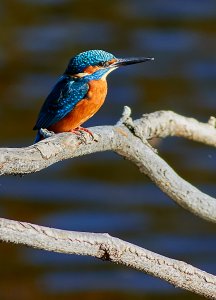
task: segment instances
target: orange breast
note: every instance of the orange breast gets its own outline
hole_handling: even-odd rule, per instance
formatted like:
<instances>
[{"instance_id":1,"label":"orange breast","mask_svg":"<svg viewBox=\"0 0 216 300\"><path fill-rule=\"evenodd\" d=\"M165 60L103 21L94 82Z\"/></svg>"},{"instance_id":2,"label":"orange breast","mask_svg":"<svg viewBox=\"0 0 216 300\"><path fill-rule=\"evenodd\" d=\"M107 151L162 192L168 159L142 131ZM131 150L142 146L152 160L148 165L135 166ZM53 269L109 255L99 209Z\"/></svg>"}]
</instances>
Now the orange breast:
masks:
<instances>
[{"instance_id":1,"label":"orange breast","mask_svg":"<svg viewBox=\"0 0 216 300\"><path fill-rule=\"evenodd\" d=\"M87 96L76 105L70 113L69 113L62 119L53 125L48 128L48 129L57 133L62 132L67 132L72 130L78 127L94 115L100 108L104 102L107 92L107 84L106 80L93 80L89 82L89 90Z\"/></svg>"}]
</instances>

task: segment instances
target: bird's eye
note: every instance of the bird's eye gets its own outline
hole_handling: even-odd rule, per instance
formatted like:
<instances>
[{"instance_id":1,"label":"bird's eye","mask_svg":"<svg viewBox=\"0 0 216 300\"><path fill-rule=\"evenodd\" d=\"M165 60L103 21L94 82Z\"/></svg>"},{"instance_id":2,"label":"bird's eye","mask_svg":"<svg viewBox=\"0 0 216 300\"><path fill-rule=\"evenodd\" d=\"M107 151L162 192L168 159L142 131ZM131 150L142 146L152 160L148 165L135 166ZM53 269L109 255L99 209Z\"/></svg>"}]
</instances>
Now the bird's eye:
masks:
<instances>
[{"instance_id":1,"label":"bird's eye","mask_svg":"<svg viewBox=\"0 0 216 300\"><path fill-rule=\"evenodd\" d=\"M107 61L105 62L99 62L98 66L104 67L108 67L109 66L109 62Z\"/></svg>"}]
</instances>

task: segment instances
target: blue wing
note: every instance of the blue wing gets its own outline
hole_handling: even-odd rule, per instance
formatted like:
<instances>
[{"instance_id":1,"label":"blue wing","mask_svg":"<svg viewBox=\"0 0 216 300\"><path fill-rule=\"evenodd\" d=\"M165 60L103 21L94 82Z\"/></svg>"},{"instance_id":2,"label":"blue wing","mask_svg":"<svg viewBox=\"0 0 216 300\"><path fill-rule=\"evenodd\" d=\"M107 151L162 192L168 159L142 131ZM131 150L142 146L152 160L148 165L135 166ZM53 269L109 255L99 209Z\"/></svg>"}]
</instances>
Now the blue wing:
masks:
<instances>
[{"instance_id":1,"label":"blue wing","mask_svg":"<svg viewBox=\"0 0 216 300\"><path fill-rule=\"evenodd\" d=\"M37 130L41 128L47 128L60 120L70 112L80 100L84 98L88 91L89 87L87 82L83 80L79 80L73 79L69 76L63 75L59 80L50 93L46 99L42 107L37 120L36 124L33 129Z\"/></svg>"}]
</instances>

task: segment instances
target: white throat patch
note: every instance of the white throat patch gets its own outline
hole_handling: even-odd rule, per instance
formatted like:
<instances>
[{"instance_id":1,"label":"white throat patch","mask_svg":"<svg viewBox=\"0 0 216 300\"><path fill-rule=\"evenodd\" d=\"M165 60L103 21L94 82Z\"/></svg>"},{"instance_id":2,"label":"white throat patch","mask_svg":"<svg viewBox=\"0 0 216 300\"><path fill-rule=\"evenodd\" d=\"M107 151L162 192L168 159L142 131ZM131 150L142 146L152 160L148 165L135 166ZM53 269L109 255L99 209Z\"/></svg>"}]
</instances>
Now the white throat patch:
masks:
<instances>
[{"instance_id":1,"label":"white throat patch","mask_svg":"<svg viewBox=\"0 0 216 300\"><path fill-rule=\"evenodd\" d=\"M82 73L79 73L74 76L80 78L81 78L86 76L90 74L88 73L84 73L86 72Z\"/></svg>"},{"instance_id":2,"label":"white throat patch","mask_svg":"<svg viewBox=\"0 0 216 300\"><path fill-rule=\"evenodd\" d=\"M110 67L110 69L108 69L108 70L101 78L101 80L106 80L107 75L119 67Z\"/></svg>"}]
</instances>

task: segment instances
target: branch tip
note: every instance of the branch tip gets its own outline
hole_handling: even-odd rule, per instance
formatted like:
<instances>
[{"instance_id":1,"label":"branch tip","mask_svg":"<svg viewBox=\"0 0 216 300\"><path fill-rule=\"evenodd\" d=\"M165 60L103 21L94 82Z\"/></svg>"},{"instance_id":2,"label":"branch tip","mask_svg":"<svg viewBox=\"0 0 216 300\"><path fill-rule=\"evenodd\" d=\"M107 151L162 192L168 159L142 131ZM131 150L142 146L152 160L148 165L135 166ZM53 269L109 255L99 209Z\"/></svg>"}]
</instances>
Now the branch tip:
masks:
<instances>
[{"instance_id":1,"label":"branch tip","mask_svg":"<svg viewBox=\"0 0 216 300\"><path fill-rule=\"evenodd\" d=\"M214 116L210 116L209 121L208 119L208 124L213 127L216 128L216 118Z\"/></svg>"},{"instance_id":2,"label":"branch tip","mask_svg":"<svg viewBox=\"0 0 216 300\"><path fill-rule=\"evenodd\" d=\"M122 111L122 116L119 121L118 121L116 125L118 125L127 124L127 122L128 124L128 120L131 120L131 121L129 121L130 123L132 120L131 118L130 115L131 117L131 110L129 106L124 106L123 113Z\"/></svg>"},{"instance_id":3,"label":"branch tip","mask_svg":"<svg viewBox=\"0 0 216 300\"><path fill-rule=\"evenodd\" d=\"M124 107L123 111L122 116L129 117L131 116L131 108L128 106L124 106Z\"/></svg>"}]
</instances>

